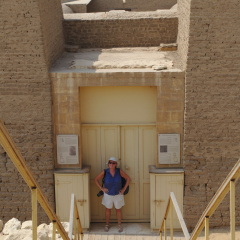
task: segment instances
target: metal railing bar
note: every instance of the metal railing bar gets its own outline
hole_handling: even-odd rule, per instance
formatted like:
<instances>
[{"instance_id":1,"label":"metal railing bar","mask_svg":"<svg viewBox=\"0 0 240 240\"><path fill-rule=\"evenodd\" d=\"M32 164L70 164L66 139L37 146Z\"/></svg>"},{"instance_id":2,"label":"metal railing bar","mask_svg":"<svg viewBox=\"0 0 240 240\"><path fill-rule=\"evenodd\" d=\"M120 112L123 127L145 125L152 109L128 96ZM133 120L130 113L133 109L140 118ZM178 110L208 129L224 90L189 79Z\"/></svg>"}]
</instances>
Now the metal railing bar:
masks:
<instances>
[{"instance_id":1,"label":"metal railing bar","mask_svg":"<svg viewBox=\"0 0 240 240\"><path fill-rule=\"evenodd\" d=\"M74 207L74 202L75 198L73 193L71 196L70 212L69 223L69 231L68 236L70 240L72 240L73 229L74 225L74 211L75 205Z\"/></svg>"},{"instance_id":2,"label":"metal railing bar","mask_svg":"<svg viewBox=\"0 0 240 240\"><path fill-rule=\"evenodd\" d=\"M159 233L163 231L164 227L164 220L167 219L168 213L169 213L170 205L170 195L169 197L166 209L163 220L162 224L159 226L161 226L159 232Z\"/></svg>"},{"instance_id":3,"label":"metal railing bar","mask_svg":"<svg viewBox=\"0 0 240 240\"><path fill-rule=\"evenodd\" d=\"M230 181L230 220L231 236L231 240L235 240L235 179L234 179Z\"/></svg>"},{"instance_id":4,"label":"metal railing bar","mask_svg":"<svg viewBox=\"0 0 240 240\"><path fill-rule=\"evenodd\" d=\"M31 190L32 196L32 238L33 240L37 240L37 190L36 188L32 188Z\"/></svg>"},{"instance_id":5,"label":"metal railing bar","mask_svg":"<svg viewBox=\"0 0 240 240\"><path fill-rule=\"evenodd\" d=\"M1 119L0 121L0 143L23 178L28 186L29 186L31 190L32 188L36 188L37 192L37 197L38 201L51 221L56 221L57 225L57 228L63 239L63 240L67 240L69 239L66 232L57 216L56 215L45 196L40 187L26 163L23 157L12 139L9 134L2 121Z\"/></svg>"},{"instance_id":6,"label":"metal railing bar","mask_svg":"<svg viewBox=\"0 0 240 240\"><path fill-rule=\"evenodd\" d=\"M173 192L171 192L169 196L169 197L165 213L164 218L161 225L159 232L160 236L160 239L162 239L162 233L164 230L165 236L165 240L167 236L166 233L166 220L168 216L169 210L170 210L171 219L170 226L170 236L172 240L173 238L173 208L174 208L177 215L178 220L180 224L186 240L189 240L190 236L189 232L188 231L184 220L180 209L175 196Z\"/></svg>"},{"instance_id":7,"label":"metal railing bar","mask_svg":"<svg viewBox=\"0 0 240 240\"><path fill-rule=\"evenodd\" d=\"M81 235L81 239L83 239L83 232L80 219L78 210L77 205L76 199L75 198L75 194L72 194L71 197L70 211L69 224L69 232L68 236L70 240L72 240L73 231L74 229L74 239L79 239L79 232Z\"/></svg>"},{"instance_id":8,"label":"metal railing bar","mask_svg":"<svg viewBox=\"0 0 240 240\"><path fill-rule=\"evenodd\" d=\"M190 235L187 228L184 220L180 209L175 196L174 193L171 192L170 195L172 200L173 206L174 204L175 211L176 213L180 224L183 232L186 239L189 239L190 237Z\"/></svg>"}]
</instances>

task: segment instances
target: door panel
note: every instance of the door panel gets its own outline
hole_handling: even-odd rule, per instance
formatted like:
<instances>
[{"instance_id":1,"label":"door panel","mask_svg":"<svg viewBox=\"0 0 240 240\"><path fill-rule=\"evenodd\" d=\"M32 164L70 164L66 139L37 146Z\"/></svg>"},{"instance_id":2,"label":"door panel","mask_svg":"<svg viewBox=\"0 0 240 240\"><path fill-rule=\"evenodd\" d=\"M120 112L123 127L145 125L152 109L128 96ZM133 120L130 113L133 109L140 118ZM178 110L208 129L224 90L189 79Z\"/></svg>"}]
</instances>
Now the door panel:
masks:
<instances>
[{"instance_id":1,"label":"door panel","mask_svg":"<svg viewBox=\"0 0 240 240\"><path fill-rule=\"evenodd\" d=\"M95 185L94 179L102 170L108 168L107 164L109 157L114 156L118 156L118 126L105 127L101 127L84 127L82 128L83 164L91 166L90 183L90 194L91 198L90 202L91 210L91 217L93 221L105 221L105 209L101 202L103 197L97 197L97 193L99 192L99 188ZM111 219L116 219L115 210L112 213Z\"/></svg>"},{"instance_id":2,"label":"door panel","mask_svg":"<svg viewBox=\"0 0 240 240\"><path fill-rule=\"evenodd\" d=\"M123 218L124 219L139 219L139 190L138 167L138 127L133 126L135 127L130 126L132 127L121 127L121 167L124 172L130 176L131 180L130 185L130 189L129 193L125 196L125 205L122 212Z\"/></svg>"},{"instance_id":3,"label":"door panel","mask_svg":"<svg viewBox=\"0 0 240 240\"><path fill-rule=\"evenodd\" d=\"M98 191L99 193L99 188L95 185L94 178L102 171L101 148L101 144L100 146L101 141L100 128L98 127L83 127L82 130L82 148L83 164L85 165L89 165L91 166L90 175L90 201L91 217L94 219L102 219L103 217L104 212L104 208L103 208L100 200L97 196Z\"/></svg>"},{"instance_id":4,"label":"door panel","mask_svg":"<svg viewBox=\"0 0 240 240\"><path fill-rule=\"evenodd\" d=\"M157 187L156 192L156 198L154 198L158 201L160 200L161 202L157 202L156 205L156 226L160 226L164 216L164 212L161 210L166 209L166 208L170 192L174 192L176 198L180 207L181 212L184 210L182 209L183 203L183 176L179 174L167 174L164 174L156 176L156 183L155 183ZM175 211L173 211L173 215L174 221L173 220L174 228L180 228L180 227ZM169 229L169 221L167 221L167 226Z\"/></svg>"},{"instance_id":5,"label":"door panel","mask_svg":"<svg viewBox=\"0 0 240 240\"><path fill-rule=\"evenodd\" d=\"M119 158L119 167L131 177L129 194L125 195L125 205L123 208L122 220L125 221L138 220L149 221L150 217L150 182L148 166L155 164L156 154L156 126L151 126L83 126L82 131L83 163L87 165L91 165L90 185L91 207L91 217L92 221L105 221L105 208L101 203L102 197L99 198L96 196L99 190L94 182L94 178L104 169L108 167L106 164L110 156L114 156ZM113 209L112 213L111 220L116 219L115 212Z\"/></svg>"},{"instance_id":6,"label":"door panel","mask_svg":"<svg viewBox=\"0 0 240 240\"><path fill-rule=\"evenodd\" d=\"M117 157L119 155L118 152L119 139L118 132L118 127L116 126L111 126L107 127L103 126L105 127L101 127L101 149L102 165L102 169L104 169L108 168L108 159L113 156ZM114 212L113 210L111 213L111 220L113 220L117 219L115 210ZM104 208L104 213L102 218L105 219L105 209L102 204L102 208ZM100 199L98 197L98 201L100 200L101 202L102 198L101 196Z\"/></svg>"},{"instance_id":7,"label":"door panel","mask_svg":"<svg viewBox=\"0 0 240 240\"><path fill-rule=\"evenodd\" d=\"M139 174L140 196L140 219L146 219L146 220L150 219L150 182L149 165L155 165L156 155L156 139L157 139L155 126L140 126L139 129Z\"/></svg>"},{"instance_id":8,"label":"door panel","mask_svg":"<svg viewBox=\"0 0 240 240\"><path fill-rule=\"evenodd\" d=\"M89 224L89 211L88 213L89 208L87 207L88 203L88 192L87 194L88 189L84 189L89 187L87 179L84 178L87 177L83 174L74 174L76 175L68 174L55 174L56 194L56 205L58 217L59 217L61 221L69 221L70 206L71 200L71 196L74 192L76 198L78 209L82 214L80 214L80 215L82 226L88 226ZM81 203L80 204L79 199L80 201L85 200L86 202Z\"/></svg>"},{"instance_id":9,"label":"door panel","mask_svg":"<svg viewBox=\"0 0 240 240\"><path fill-rule=\"evenodd\" d=\"M101 127L101 149L102 165L102 169L104 169L108 168L108 165L107 165L109 157L115 156L117 159L119 155L118 151L119 149L119 144L118 127L114 126L110 126L112 127Z\"/></svg>"}]
</instances>

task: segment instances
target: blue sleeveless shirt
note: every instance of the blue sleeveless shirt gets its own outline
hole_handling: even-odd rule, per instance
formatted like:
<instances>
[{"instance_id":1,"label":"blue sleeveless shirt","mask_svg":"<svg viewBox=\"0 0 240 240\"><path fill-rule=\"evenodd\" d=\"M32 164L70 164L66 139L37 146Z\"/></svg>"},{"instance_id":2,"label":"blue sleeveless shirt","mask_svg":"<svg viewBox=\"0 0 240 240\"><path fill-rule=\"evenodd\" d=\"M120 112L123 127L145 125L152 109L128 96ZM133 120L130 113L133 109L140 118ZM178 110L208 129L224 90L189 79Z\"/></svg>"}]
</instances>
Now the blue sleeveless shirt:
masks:
<instances>
[{"instance_id":1,"label":"blue sleeveless shirt","mask_svg":"<svg viewBox=\"0 0 240 240\"><path fill-rule=\"evenodd\" d=\"M115 168L115 173L113 177L112 176L108 168L107 170L106 168L106 173L105 178L104 187L108 189L108 193L106 194L110 195L115 196L113 195L118 195L120 190L122 189L122 182L120 173L120 169L119 168Z\"/></svg>"}]
</instances>

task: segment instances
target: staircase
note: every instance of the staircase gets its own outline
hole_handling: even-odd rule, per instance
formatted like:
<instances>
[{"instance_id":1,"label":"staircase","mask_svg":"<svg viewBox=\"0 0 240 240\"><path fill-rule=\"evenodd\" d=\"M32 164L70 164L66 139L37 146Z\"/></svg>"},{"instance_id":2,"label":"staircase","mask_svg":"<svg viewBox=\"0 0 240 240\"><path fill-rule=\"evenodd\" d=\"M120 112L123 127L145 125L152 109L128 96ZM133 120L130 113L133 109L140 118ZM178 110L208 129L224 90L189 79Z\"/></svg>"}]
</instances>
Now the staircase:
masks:
<instances>
[{"instance_id":1,"label":"staircase","mask_svg":"<svg viewBox=\"0 0 240 240\"><path fill-rule=\"evenodd\" d=\"M159 239L159 235L157 231L153 232L150 228L150 223L122 223L123 228L123 232L121 233L118 232L118 228L117 223L111 223L110 226L109 232L105 232L104 229L105 223L91 223L91 228L88 232L84 234L84 240L99 240L97 239L106 240L118 240L122 239L124 240L128 239L135 240L139 239L140 240L145 239L154 240Z\"/></svg>"},{"instance_id":2,"label":"staircase","mask_svg":"<svg viewBox=\"0 0 240 240\"><path fill-rule=\"evenodd\" d=\"M115 223L110 224L110 228L109 232L104 232L104 223L91 223L91 228L89 232L85 232L83 240L159 240L159 236L158 231L152 231L150 228L150 223L124 223L122 224L123 228L124 231L122 233L118 233L118 231L117 224ZM182 233L179 233L179 237L174 237L174 239L180 240L184 239Z\"/></svg>"}]
</instances>

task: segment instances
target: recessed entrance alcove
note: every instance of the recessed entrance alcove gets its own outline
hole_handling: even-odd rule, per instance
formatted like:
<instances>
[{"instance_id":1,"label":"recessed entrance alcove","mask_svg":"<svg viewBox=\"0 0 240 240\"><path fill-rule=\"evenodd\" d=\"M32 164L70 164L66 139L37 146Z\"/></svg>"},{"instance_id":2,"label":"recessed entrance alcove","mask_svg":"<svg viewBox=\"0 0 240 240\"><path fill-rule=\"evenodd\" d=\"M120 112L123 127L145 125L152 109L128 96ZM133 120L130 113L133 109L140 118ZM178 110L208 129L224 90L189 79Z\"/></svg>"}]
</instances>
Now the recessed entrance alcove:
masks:
<instances>
[{"instance_id":1,"label":"recessed entrance alcove","mask_svg":"<svg viewBox=\"0 0 240 240\"><path fill-rule=\"evenodd\" d=\"M83 203L81 207L87 206L91 208L90 218L92 222L104 222L104 209L96 195L98 190L93 181L94 177L104 168L107 160L110 156L116 156L119 160L121 168L131 176L130 192L126 197L126 206L123 210L123 222L150 222L151 214L149 165L157 165L157 133L179 133L182 137L183 129L184 87L184 73L175 66L175 52L159 52L157 47L148 48L122 48L100 49L81 49L74 53L66 53L59 59L51 70L53 101L54 131L55 137L59 134L73 134L78 136L79 146L79 165L74 167L82 168L86 165L90 165L89 184L89 205ZM64 170L64 166L59 165L56 160L56 167ZM115 218L113 213L113 222Z\"/></svg>"}]
</instances>

